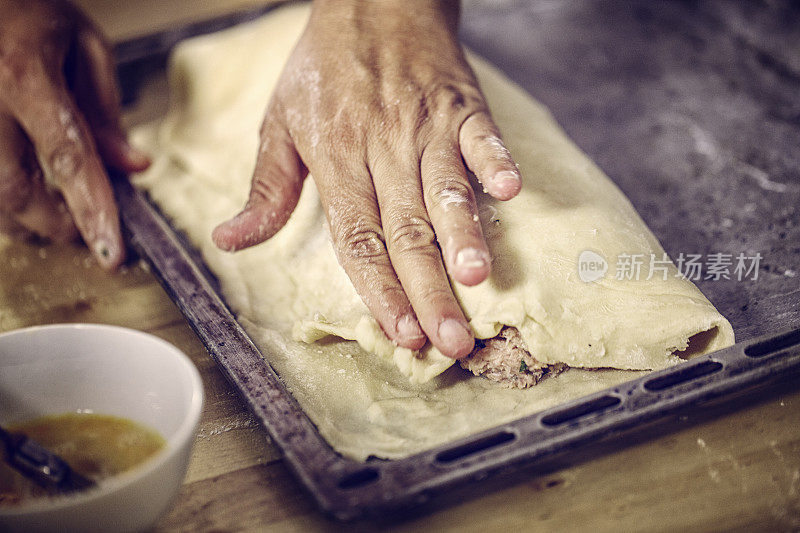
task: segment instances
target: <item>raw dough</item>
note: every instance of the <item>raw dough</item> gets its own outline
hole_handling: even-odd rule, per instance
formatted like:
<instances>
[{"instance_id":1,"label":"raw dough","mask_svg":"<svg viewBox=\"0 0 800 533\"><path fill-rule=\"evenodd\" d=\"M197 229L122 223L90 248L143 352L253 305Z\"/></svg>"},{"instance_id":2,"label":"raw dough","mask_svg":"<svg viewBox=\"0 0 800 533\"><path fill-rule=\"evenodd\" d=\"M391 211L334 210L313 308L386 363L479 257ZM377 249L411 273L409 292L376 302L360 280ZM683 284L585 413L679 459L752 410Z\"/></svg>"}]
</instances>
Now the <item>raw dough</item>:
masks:
<instances>
[{"instance_id":1,"label":"raw dough","mask_svg":"<svg viewBox=\"0 0 800 533\"><path fill-rule=\"evenodd\" d=\"M155 154L154 165L136 179L201 251L209 267L219 277L227 302L331 445L343 454L362 459L368 456L400 457L632 378L637 372L571 370L527 390L504 390L481 378L471 377L431 347L418 354L395 346L382 334L335 258L312 178L307 179L300 201L287 226L265 244L234 254L219 251L209 239L214 226L239 211L246 200L258 145L257 132L269 94L309 15L307 5L290 5L248 25L181 43L172 57L169 72L173 99L170 112L161 124L138 129L134 140ZM524 180L523 192L509 203L497 202L477 189L481 220L494 260L492 278L475 287L453 286L477 337L493 338L504 324L518 328L531 354L539 361L591 368L659 369L681 361L675 351L686 349L689 339L698 334L691 351L699 354L733 344L733 329L692 283L679 277L673 264L668 266L666 280L658 273L648 280L646 266L639 280L615 279L614 263L622 253L662 259L662 248L621 192L563 133L546 109L488 64L472 55L468 56ZM583 282L578 275L578 256L588 249L608 260L610 271L596 282Z\"/></svg>"}]
</instances>

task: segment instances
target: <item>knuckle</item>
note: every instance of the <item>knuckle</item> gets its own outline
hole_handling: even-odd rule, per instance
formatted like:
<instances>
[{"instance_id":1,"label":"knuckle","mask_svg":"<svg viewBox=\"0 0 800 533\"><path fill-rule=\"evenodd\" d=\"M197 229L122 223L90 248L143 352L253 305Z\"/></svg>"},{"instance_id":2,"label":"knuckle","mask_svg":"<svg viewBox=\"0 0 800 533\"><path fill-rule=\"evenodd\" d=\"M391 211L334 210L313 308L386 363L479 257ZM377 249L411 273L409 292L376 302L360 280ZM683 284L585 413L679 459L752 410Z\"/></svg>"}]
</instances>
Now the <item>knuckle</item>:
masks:
<instances>
[{"instance_id":1,"label":"knuckle","mask_svg":"<svg viewBox=\"0 0 800 533\"><path fill-rule=\"evenodd\" d=\"M431 114L431 103L422 89L414 87L410 92L401 99L395 99L396 104L393 109L399 116L401 121L407 122L411 128L417 129L423 126L430 120Z\"/></svg>"},{"instance_id":2,"label":"knuckle","mask_svg":"<svg viewBox=\"0 0 800 533\"><path fill-rule=\"evenodd\" d=\"M339 116L330 121L330 129L328 133L321 134L317 131L312 131L309 137L309 143L314 147L320 146L325 154L334 157L334 154L341 153L344 147L352 147L352 149L363 145L363 140L361 135L362 129L358 127L363 123L361 120L349 120L343 116Z\"/></svg>"},{"instance_id":3,"label":"knuckle","mask_svg":"<svg viewBox=\"0 0 800 533\"><path fill-rule=\"evenodd\" d=\"M57 184L61 184L70 180L80 173L86 162L85 156L79 149L75 142L71 140L65 140L56 145L47 158L47 166L51 179Z\"/></svg>"},{"instance_id":4,"label":"knuckle","mask_svg":"<svg viewBox=\"0 0 800 533\"><path fill-rule=\"evenodd\" d=\"M466 104L466 98L464 94L459 88L452 84L444 83L444 84L437 85L433 94L437 107L447 109L462 109Z\"/></svg>"},{"instance_id":5,"label":"knuckle","mask_svg":"<svg viewBox=\"0 0 800 533\"><path fill-rule=\"evenodd\" d=\"M421 288L418 296L421 301L438 308L444 308L452 305L454 298L451 290L442 286L432 284L428 284Z\"/></svg>"},{"instance_id":6,"label":"knuckle","mask_svg":"<svg viewBox=\"0 0 800 533\"><path fill-rule=\"evenodd\" d=\"M417 132L429 122L432 113L428 96L424 88L413 80L401 85L390 83L382 88L379 105L371 116L381 117L381 123L378 129L384 135L396 131L395 135L399 135L412 140Z\"/></svg>"},{"instance_id":7,"label":"knuckle","mask_svg":"<svg viewBox=\"0 0 800 533\"><path fill-rule=\"evenodd\" d=\"M444 209L469 206L474 203L474 192L468 184L460 180L452 179L436 179L431 182L427 189L427 196L432 208L440 208Z\"/></svg>"},{"instance_id":8,"label":"knuckle","mask_svg":"<svg viewBox=\"0 0 800 533\"><path fill-rule=\"evenodd\" d=\"M433 253L435 250L435 233L431 225L428 221L418 217L406 217L393 227L389 236L389 243L393 250L404 255L411 252L422 252Z\"/></svg>"},{"instance_id":9,"label":"knuckle","mask_svg":"<svg viewBox=\"0 0 800 533\"><path fill-rule=\"evenodd\" d=\"M462 83L457 84L449 82L434 83L428 94L428 100L432 102L437 112L448 114L457 113L467 109L479 109L483 107L483 99L478 89L470 84Z\"/></svg>"},{"instance_id":10,"label":"knuckle","mask_svg":"<svg viewBox=\"0 0 800 533\"><path fill-rule=\"evenodd\" d=\"M399 131L380 125L380 134L373 136L366 145L366 158L370 165L380 165L386 168L402 168L397 166L400 161L397 151L405 154L407 145L401 135Z\"/></svg>"},{"instance_id":11,"label":"knuckle","mask_svg":"<svg viewBox=\"0 0 800 533\"><path fill-rule=\"evenodd\" d=\"M293 192L287 184L280 184L273 181L258 180L254 180L252 184L250 198L250 203L254 204L259 203L275 207L282 205L286 200L289 195Z\"/></svg>"},{"instance_id":12,"label":"knuckle","mask_svg":"<svg viewBox=\"0 0 800 533\"><path fill-rule=\"evenodd\" d=\"M405 308L408 304L408 299L402 287L398 283L384 282L377 283L377 289L375 293L379 297L377 309L381 312L386 313L385 320L395 323L402 315L397 316L389 310L399 307Z\"/></svg>"},{"instance_id":13,"label":"knuckle","mask_svg":"<svg viewBox=\"0 0 800 533\"><path fill-rule=\"evenodd\" d=\"M408 175L413 176L418 172L417 168L419 157L418 151L414 147L391 138L375 139L368 148L367 160L370 169L391 169L391 173L378 171L374 172L374 179L376 183L394 183L397 175Z\"/></svg>"},{"instance_id":14,"label":"knuckle","mask_svg":"<svg viewBox=\"0 0 800 533\"><path fill-rule=\"evenodd\" d=\"M411 127L414 132L418 131L426 125L430 121L431 115L431 111L429 105L426 103L419 103L413 107L414 112L411 116Z\"/></svg>"},{"instance_id":15,"label":"knuckle","mask_svg":"<svg viewBox=\"0 0 800 533\"><path fill-rule=\"evenodd\" d=\"M24 210L27 206L32 196L33 186L26 173L21 169L13 170L0 170L0 206L4 212L17 213Z\"/></svg>"},{"instance_id":16,"label":"knuckle","mask_svg":"<svg viewBox=\"0 0 800 533\"><path fill-rule=\"evenodd\" d=\"M395 280L393 272L382 273L371 276L367 284L360 284L353 280L356 289L374 316L382 325L386 331L392 331L397 321L409 311L410 306L407 296L400 284L395 281L388 280Z\"/></svg>"},{"instance_id":17,"label":"knuckle","mask_svg":"<svg viewBox=\"0 0 800 533\"><path fill-rule=\"evenodd\" d=\"M416 104L424 104L426 97L424 86L413 79L407 79L402 83L398 83L396 77L389 77L382 82L379 88L380 96L380 101L379 106L381 109L394 108Z\"/></svg>"},{"instance_id":18,"label":"knuckle","mask_svg":"<svg viewBox=\"0 0 800 533\"><path fill-rule=\"evenodd\" d=\"M25 51L20 44L14 44L12 45L0 45L0 80L2 80L4 86L10 89L22 89L26 86L30 85L31 81L36 78L39 71L38 64L32 60L30 54Z\"/></svg>"},{"instance_id":19,"label":"knuckle","mask_svg":"<svg viewBox=\"0 0 800 533\"><path fill-rule=\"evenodd\" d=\"M354 224L348 225L349 229L340 230L338 235L335 240L337 252L340 257L351 260L367 260L385 257L386 253L386 249L382 232L380 229L372 224L361 222L357 222Z\"/></svg>"}]
</instances>

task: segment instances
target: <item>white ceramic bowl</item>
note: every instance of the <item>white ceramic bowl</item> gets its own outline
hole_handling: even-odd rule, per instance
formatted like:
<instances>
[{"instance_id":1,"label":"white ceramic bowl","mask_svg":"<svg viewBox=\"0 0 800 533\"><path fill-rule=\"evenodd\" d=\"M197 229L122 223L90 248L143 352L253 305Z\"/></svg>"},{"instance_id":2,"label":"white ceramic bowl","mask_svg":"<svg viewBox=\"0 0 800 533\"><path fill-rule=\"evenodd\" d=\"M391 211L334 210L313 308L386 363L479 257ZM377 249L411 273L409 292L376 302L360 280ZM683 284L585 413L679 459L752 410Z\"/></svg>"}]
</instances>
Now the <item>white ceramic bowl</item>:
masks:
<instances>
[{"instance_id":1,"label":"white ceramic bowl","mask_svg":"<svg viewBox=\"0 0 800 533\"><path fill-rule=\"evenodd\" d=\"M107 480L91 491L50 500L35 500L16 507L0 508L0 531L131 531L144 529L153 524L167 509L180 488L187 469L192 444L202 408L203 390L199 373L186 355L170 344L154 336L129 329L103 325L70 324L27 328L0 335L0 423L20 422L42 416L82 410L128 418L158 431L166 441L166 447L138 468Z\"/></svg>"}]
</instances>

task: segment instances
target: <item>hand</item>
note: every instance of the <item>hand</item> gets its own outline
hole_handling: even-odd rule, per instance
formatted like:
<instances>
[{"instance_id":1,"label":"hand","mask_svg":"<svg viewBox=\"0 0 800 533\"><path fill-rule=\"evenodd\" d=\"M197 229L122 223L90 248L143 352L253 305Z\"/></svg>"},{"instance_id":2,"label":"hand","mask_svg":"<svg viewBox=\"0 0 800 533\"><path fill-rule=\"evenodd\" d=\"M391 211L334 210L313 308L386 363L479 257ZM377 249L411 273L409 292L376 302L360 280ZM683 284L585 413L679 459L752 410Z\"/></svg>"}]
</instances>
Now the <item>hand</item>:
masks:
<instances>
[{"instance_id":1,"label":"hand","mask_svg":"<svg viewBox=\"0 0 800 533\"><path fill-rule=\"evenodd\" d=\"M402 1L315 1L309 25L292 54L270 101L261 130L261 145L248 202L240 214L216 228L213 237L219 247L232 251L257 244L273 236L287 221L298 200L306 172L313 174L329 223L337 256L357 291L388 337L406 348L421 349L427 337L445 355L456 358L469 354L475 340L451 289L445 268L455 281L474 286L488 277L492 265L478 219L474 194L468 180L467 168L475 174L489 195L504 201L515 196L522 186L519 173L490 116L475 77L466 62L456 36L458 13L457 1L416 0L412 8Z\"/></svg>"},{"instance_id":2,"label":"hand","mask_svg":"<svg viewBox=\"0 0 800 533\"><path fill-rule=\"evenodd\" d=\"M114 75L114 63L107 44L90 21L68 2L39 0L0 0L0 229L62 241L74 239L78 231L103 266L113 269L125 259L116 205L103 162L123 172L140 171L150 165L147 157L129 145L121 126L119 98Z\"/></svg>"}]
</instances>

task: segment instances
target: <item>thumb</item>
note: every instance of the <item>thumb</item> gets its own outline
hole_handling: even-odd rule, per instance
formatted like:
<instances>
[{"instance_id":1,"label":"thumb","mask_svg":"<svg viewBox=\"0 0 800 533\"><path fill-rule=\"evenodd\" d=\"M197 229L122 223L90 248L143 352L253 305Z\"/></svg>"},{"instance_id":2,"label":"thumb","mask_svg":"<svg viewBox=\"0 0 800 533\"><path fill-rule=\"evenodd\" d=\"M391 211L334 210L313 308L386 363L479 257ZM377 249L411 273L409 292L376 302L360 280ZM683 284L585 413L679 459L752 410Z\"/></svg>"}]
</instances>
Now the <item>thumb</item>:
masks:
<instances>
[{"instance_id":1,"label":"thumb","mask_svg":"<svg viewBox=\"0 0 800 533\"><path fill-rule=\"evenodd\" d=\"M235 251L258 244L268 239L284 226L298 202L307 170L300 157L287 130L275 120L271 118L273 114L269 110L261 130L261 142L248 200L243 210L233 218L217 226L212 233L212 239L219 248L229 251Z\"/></svg>"}]
</instances>

